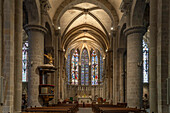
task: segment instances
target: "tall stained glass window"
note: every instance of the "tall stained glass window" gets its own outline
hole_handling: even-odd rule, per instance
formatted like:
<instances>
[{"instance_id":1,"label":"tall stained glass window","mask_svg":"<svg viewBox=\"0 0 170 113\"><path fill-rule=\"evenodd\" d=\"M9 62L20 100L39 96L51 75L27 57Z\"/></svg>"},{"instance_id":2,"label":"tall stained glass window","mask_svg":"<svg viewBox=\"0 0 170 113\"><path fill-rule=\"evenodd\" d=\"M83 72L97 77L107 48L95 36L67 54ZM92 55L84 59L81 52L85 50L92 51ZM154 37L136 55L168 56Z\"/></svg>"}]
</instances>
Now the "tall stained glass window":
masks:
<instances>
[{"instance_id":1,"label":"tall stained glass window","mask_svg":"<svg viewBox=\"0 0 170 113\"><path fill-rule=\"evenodd\" d=\"M28 59L27 61L28 56L27 58L28 54L28 42L26 42L23 44L22 53L22 82L27 82L27 63Z\"/></svg>"},{"instance_id":2,"label":"tall stained glass window","mask_svg":"<svg viewBox=\"0 0 170 113\"><path fill-rule=\"evenodd\" d=\"M66 69L67 74L68 76L68 84L70 84L70 53L67 58Z\"/></svg>"},{"instance_id":3,"label":"tall stained glass window","mask_svg":"<svg viewBox=\"0 0 170 113\"><path fill-rule=\"evenodd\" d=\"M88 75L89 71L89 59L87 49L83 49L81 57L81 85L88 85L89 79L89 73Z\"/></svg>"},{"instance_id":4,"label":"tall stained glass window","mask_svg":"<svg viewBox=\"0 0 170 113\"><path fill-rule=\"evenodd\" d=\"M93 51L92 54L92 60L91 67L92 65L91 72L91 76L92 80L91 78L92 85L98 85L98 59L97 55L95 51Z\"/></svg>"},{"instance_id":5,"label":"tall stained glass window","mask_svg":"<svg viewBox=\"0 0 170 113\"><path fill-rule=\"evenodd\" d=\"M147 43L143 40L143 81L144 83L148 83L148 77L149 73L148 75L149 65L149 51Z\"/></svg>"},{"instance_id":6,"label":"tall stained glass window","mask_svg":"<svg viewBox=\"0 0 170 113\"><path fill-rule=\"evenodd\" d=\"M76 50L74 50L71 61L71 69L72 81L72 85L78 85L78 69L79 71L78 60L79 59L78 56L79 58L78 51Z\"/></svg>"},{"instance_id":7,"label":"tall stained glass window","mask_svg":"<svg viewBox=\"0 0 170 113\"><path fill-rule=\"evenodd\" d=\"M101 54L100 56L100 82L102 82L103 69L103 58Z\"/></svg>"}]
</instances>

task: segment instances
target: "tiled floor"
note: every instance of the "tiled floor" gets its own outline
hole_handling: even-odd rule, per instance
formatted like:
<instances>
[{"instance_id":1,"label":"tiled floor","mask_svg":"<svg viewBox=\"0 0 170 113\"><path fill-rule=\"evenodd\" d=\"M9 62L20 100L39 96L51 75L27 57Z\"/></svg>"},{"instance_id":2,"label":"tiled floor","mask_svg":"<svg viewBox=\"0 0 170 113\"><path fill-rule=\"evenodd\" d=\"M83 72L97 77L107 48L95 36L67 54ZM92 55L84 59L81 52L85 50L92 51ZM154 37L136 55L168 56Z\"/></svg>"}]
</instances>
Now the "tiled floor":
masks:
<instances>
[{"instance_id":1,"label":"tiled floor","mask_svg":"<svg viewBox=\"0 0 170 113\"><path fill-rule=\"evenodd\" d=\"M79 111L76 113L93 113L92 110L92 108L79 108Z\"/></svg>"}]
</instances>

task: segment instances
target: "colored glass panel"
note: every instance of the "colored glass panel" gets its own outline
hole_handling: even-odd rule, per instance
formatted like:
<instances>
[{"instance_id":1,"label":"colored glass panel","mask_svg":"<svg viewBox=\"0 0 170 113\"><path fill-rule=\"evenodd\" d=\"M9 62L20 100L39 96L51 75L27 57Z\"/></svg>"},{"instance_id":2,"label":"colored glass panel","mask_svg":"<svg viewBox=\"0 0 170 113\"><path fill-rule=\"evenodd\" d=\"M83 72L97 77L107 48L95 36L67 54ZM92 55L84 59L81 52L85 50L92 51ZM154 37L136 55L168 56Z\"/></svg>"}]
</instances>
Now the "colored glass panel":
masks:
<instances>
[{"instance_id":1,"label":"colored glass panel","mask_svg":"<svg viewBox=\"0 0 170 113\"><path fill-rule=\"evenodd\" d=\"M72 83L72 85L78 85L78 72L79 68L78 63L78 59L79 55L78 57L78 52L79 51L75 50L72 56L71 67Z\"/></svg>"},{"instance_id":2,"label":"colored glass panel","mask_svg":"<svg viewBox=\"0 0 170 113\"><path fill-rule=\"evenodd\" d=\"M28 42L25 42L22 49L22 82L27 82L27 65L28 57L27 59L28 55Z\"/></svg>"},{"instance_id":3,"label":"colored glass panel","mask_svg":"<svg viewBox=\"0 0 170 113\"><path fill-rule=\"evenodd\" d=\"M89 79L89 74L88 76L89 70L89 64L88 66L89 62L89 59L87 49L83 49L81 57L81 85L88 85Z\"/></svg>"},{"instance_id":4,"label":"colored glass panel","mask_svg":"<svg viewBox=\"0 0 170 113\"><path fill-rule=\"evenodd\" d=\"M149 74L148 72L149 68L149 49L147 44L143 39L143 81L144 83L148 83L150 81L148 80Z\"/></svg>"},{"instance_id":5,"label":"colored glass panel","mask_svg":"<svg viewBox=\"0 0 170 113\"><path fill-rule=\"evenodd\" d=\"M92 76L91 77L92 85L98 85L98 59L97 55L95 51L93 51L92 54L92 63L91 74Z\"/></svg>"}]
</instances>

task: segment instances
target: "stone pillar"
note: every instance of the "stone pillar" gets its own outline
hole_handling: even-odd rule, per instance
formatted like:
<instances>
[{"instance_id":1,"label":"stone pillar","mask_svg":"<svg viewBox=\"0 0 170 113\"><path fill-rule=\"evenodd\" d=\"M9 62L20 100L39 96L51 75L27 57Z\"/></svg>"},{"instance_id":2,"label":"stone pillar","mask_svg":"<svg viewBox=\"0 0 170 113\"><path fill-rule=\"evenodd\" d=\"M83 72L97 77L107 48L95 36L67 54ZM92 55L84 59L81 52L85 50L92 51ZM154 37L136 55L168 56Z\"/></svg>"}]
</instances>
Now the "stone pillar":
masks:
<instances>
[{"instance_id":1,"label":"stone pillar","mask_svg":"<svg viewBox=\"0 0 170 113\"><path fill-rule=\"evenodd\" d=\"M3 24L2 23L3 14L2 11L3 13L2 7L3 9L3 5L2 0L0 0L0 78L2 75L2 70L1 72L2 66L2 31L3 33L2 28ZM2 107L0 104L0 113L2 113ZM1 88L1 84L0 86ZM1 90L0 92L1 94Z\"/></svg>"},{"instance_id":2,"label":"stone pillar","mask_svg":"<svg viewBox=\"0 0 170 113\"><path fill-rule=\"evenodd\" d=\"M2 42L3 44L2 49L3 47L2 55L3 53L2 66L2 74L4 77L4 99L5 101L3 105L3 112L6 113L13 113L14 109L14 52L15 54L14 47L14 37L15 13L15 2L14 0L12 1L4 0L3 7L3 38ZM1 3L0 5L2 5ZM2 27L1 25L0 27Z\"/></svg>"},{"instance_id":3,"label":"stone pillar","mask_svg":"<svg viewBox=\"0 0 170 113\"><path fill-rule=\"evenodd\" d=\"M113 51L111 48L109 51L109 77L110 83L109 82L110 86L109 94L110 92L109 97L110 95L109 99L112 100L113 100L113 59L112 61L113 55Z\"/></svg>"},{"instance_id":4,"label":"stone pillar","mask_svg":"<svg viewBox=\"0 0 170 113\"><path fill-rule=\"evenodd\" d=\"M106 76L107 80L106 78L107 83L106 81L107 85L106 98L108 101L110 98L110 82L109 69L110 68L109 65L109 53L105 53L107 54L106 57Z\"/></svg>"},{"instance_id":5,"label":"stone pillar","mask_svg":"<svg viewBox=\"0 0 170 113\"><path fill-rule=\"evenodd\" d=\"M120 85L120 102L123 103L124 101L124 82L123 84L124 80L124 76L123 63L123 57L124 49L120 48L119 49L119 62L120 66L119 64L120 70L120 74L119 75L120 81L119 79Z\"/></svg>"},{"instance_id":6,"label":"stone pillar","mask_svg":"<svg viewBox=\"0 0 170 113\"><path fill-rule=\"evenodd\" d=\"M99 50L97 55L98 57L98 81L97 94L99 98L100 96L100 83L101 85L100 80L100 67L101 69L100 64L100 53Z\"/></svg>"},{"instance_id":7,"label":"stone pillar","mask_svg":"<svg viewBox=\"0 0 170 113\"><path fill-rule=\"evenodd\" d=\"M149 92L150 108L150 112L158 113L157 108L158 107L157 104L157 74L156 70L157 64L156 65L157 55L157 47L156 49L157 43L157 37L156 39L157 35L157 0L151 0L150 3L150 37L149 41L150 39L149 48Z\"/></svg>"},{"instance_id":8,"label":"stone pillar","mask_svg":"<svg viewBox=\"0 0 170 113\"><path fill-rule=\"evenodd\" d=\"M60 47L59 45L58 56L58 98L61 99L61 95L60 97L61 94L60 91L61 93L61 52Z\"/></svg>"},{"instance_id":9,"label":"stone pillar","mask_svg":"<svg viewBox=\"0 0 170 113\"><path fill-rule=\"evenodd\" d=\"M125 32L126 37L127 35L127 102L129 107L142 107L142 103L143 87L143 71L142 66L143 68L142 62L143 58L142 60L143 55L142 50L142 43L143 35L146 31L146 29L142 26L134 26L136 27L131 27L126 29Z\"/></svg>"},{"instance_id":10,"label":"stone pillar","mask_svg":"<svg viewBox=\"0 0 170 113\"><path fill-rule=\"evenodd\" d=\"M58 60L59 62L58 55L59 57L58 50L58 42L59 30L56 30L56 33L57 35L55 39L55 48L54 55L55 59L54 62L55 60L54 64L56 68L57 66L57 70L55 72L55 83L54 81L55 89L54 96L55 104L57 104L58 100L58 93L59 83L58 85L59 81L58 70Z\"/></svg>"},{"instance_id":11,"label":"stone pillar","mask_svg":"<svg viewBox=\"0 0 170 113\"><path fill-rule=\"evenodd\" d=\"M15 40L14 38L15 44L14 44L15 49L14 64L15 64L14 71L14 86L15 84L14 91L14 111L17 112L21 112L22 100L22 49L23 37L22 33L23 27L22 29L23 23L23 15L22 10L23 10L22 6L23 1L19 0L15 0Z\"/></svg>"},{"instance_id":12,"label":"stone pillar","mask_svg":"<svg viewBox=\"0 0 170 113\"><path fill-rule=\"evenodd\" d=\"M3 14L2 11L3 13L2 7L3 9L3 5L2 0L0 0L0 76L2 76L1 73L2 75L1 71L2 65L1 67L2 63L1 60L2 62L2 31L3 33L2 28L3 24L2 23Z\"/></svg>"},{"instance_id":13,"label":"stone pillar","mask_svg":"<svg viewBox=\"0 0 170 113\"><path fill-rule=\"evenodd\" d=\"M44 64L44 34L46 33L46 29L43 27L39 25L27 25L25 26L25 30L27 33L29 38L28 39L29 44L28 59L28 77L28 106L41 106L39 102L39 73L37 67L38 66Z\"/></svg>"}]
</instances>

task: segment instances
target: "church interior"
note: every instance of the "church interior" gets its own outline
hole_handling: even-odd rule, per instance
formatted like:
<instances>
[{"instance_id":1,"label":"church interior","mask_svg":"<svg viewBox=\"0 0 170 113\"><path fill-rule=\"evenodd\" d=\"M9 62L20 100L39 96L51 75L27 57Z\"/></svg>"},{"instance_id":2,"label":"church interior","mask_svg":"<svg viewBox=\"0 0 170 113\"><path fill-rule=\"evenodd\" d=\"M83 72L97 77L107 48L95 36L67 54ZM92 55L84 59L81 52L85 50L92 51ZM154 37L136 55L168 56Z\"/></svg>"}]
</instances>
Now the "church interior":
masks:
<instances>
[{"instance_id":1,"label":"church interior","mask_svg":"<svg viewBox=\"0 0 170 113\"><path fill-rule=\"evenodd\" d=\"M170 113L170 7L170 0L0 0L0 113L91 113Z\"/></svg>"}]
</instances>

